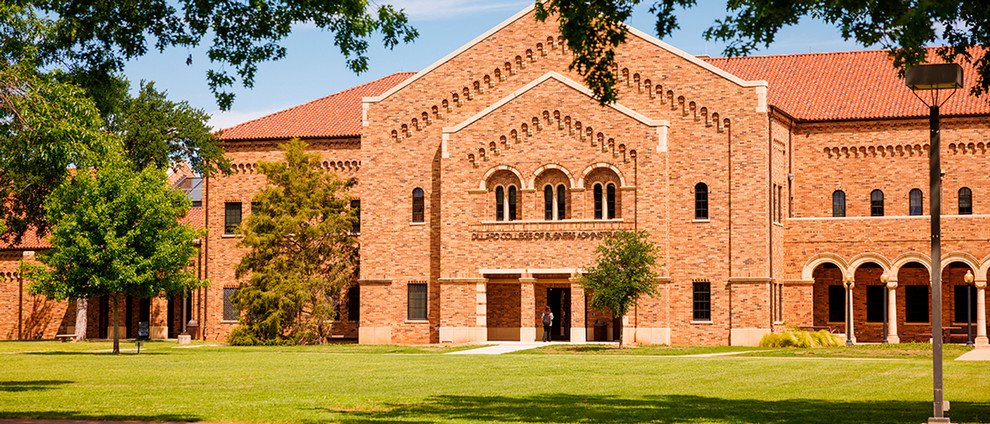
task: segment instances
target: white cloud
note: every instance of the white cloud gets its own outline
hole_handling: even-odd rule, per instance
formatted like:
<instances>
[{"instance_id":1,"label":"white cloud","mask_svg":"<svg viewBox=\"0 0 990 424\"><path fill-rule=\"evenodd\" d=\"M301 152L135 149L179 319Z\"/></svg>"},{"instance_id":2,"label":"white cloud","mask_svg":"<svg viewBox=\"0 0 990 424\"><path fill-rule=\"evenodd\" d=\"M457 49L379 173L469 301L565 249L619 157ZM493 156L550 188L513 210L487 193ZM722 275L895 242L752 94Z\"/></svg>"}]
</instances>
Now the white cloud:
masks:
<instances>
[{"instance_id":1,"label":"white cloud","mask_svg":"<svg viewBox=\"0 0 990 424\"><path fill-rule=\"evenodd\" d=\"M530 1L510 1L480 2L472 0L383 0L381 4L389 4L396 8L404 9L410 20L419 21L439 20L477 13L499 11L518 11L533 3Z\"/></svg>"},{"instance_id":2,"label":"white cloud","mask_svg":"<svg viewBox=\"0 0 990 424\"><path fill-rule=\"evenodd\" d=\"M252 120L277 112L286 108L277 108L273 109L269 109L249 111L233 111L223 112L215 111L210 113L211 117L208 124L215 130L225 129Z\"/></svg>"}]
</instances>

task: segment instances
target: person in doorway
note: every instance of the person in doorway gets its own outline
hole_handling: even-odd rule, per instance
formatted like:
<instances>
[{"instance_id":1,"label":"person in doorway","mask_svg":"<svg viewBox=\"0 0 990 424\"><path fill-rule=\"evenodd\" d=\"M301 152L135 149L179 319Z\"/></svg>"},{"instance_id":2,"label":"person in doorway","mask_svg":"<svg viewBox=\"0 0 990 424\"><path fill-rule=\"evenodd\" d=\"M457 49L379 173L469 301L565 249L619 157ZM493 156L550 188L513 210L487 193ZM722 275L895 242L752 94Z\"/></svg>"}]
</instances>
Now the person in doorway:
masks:
<instances>
[{"instance_id":1,"label":"person in doorway","mask_svg":"<svg viewBox=\"0 0 990 424\"><path fill-rule=\"evenodd\" d=\"M543 331L544 329L542 341L545 342L550 342L550 333L553 322L554 317L550 307L546 306L542 315Z\"/></svg>"}]
</instances>

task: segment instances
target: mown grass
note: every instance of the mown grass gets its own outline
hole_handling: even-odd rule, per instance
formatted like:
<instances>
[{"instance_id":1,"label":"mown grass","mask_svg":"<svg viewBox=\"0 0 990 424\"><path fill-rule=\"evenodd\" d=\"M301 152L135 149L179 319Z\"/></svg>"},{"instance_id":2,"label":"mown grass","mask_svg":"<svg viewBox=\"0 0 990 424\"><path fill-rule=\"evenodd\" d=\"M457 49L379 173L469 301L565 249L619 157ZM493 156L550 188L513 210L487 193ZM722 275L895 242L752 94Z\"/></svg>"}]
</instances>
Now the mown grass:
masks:
<instances>
[{"instance_id":1,"label":"mown grass","mask_svg":"<svg viewBox=\"0 0 990 424\"><path fill-rule=\"evenodd\" d=\"M580 345L553 344L528 350L513 352L513 354L580 354L603 355L629 355L652 356L670 356L691 355L710 354L734 352L765 351L772 349L767 348L731 346L665 346L667 345L625 347L620 349L616 344L590 344Z\"/></svg>"},{"instance_id":2,"label":"mown grass","mask_svg":"<svg viewBox=\"0 0 990 424\"><path fill-rule=\"evenodd\" d=\"M243 348L225 346L173 349L165 341L138 355L131 352L120 355L53 349L28 354L4 353L0 384L0 417L246 422L305 423L551 422L688 423L900 423L925 421L931 413L931 362L921 356L889 361L773 358L729 356L701 358L578 354L458 355L358 353L362 346ZM990 362L945 362L946 399L953 403L948 414L956 424L990 421Z\"/></svg>"},{"instance_id":3,"label":"mown grass","mask_svg":"<svg viewBox=\"0 0 990 424\"><path fill-rule=\"evenodd\" d=\"M731 353L735 352L739 356L762 357L817 357L876 358L924 359L932 357L932 344L917 342L897 344L863 344L859 345L817 348L779 348L728 346L637 346L619 349L615 344L601 344L575 345L555 344L528 350L513 352L513 354L553 354L610 355L661 356L674 356ZM947 360L953 359L974 348L956 344L944 344L943 349L943 358Z\"/></svg>"}]
</instances>

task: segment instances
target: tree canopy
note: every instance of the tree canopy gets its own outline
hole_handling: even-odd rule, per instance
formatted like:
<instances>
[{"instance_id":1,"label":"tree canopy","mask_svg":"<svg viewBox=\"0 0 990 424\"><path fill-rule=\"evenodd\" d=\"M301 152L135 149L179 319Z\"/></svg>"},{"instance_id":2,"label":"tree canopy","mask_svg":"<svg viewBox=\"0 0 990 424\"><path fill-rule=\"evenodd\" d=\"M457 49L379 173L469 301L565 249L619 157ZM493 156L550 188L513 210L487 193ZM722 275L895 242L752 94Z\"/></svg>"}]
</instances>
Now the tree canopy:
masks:
<instances>
[{"instance_id":1,"label":"tree canopy","mask_svg":"<svg viewBox=\"0 0 990 424\"><path fill-rule=\"evenodd\" d=\"M22 63L14 66L0 66L0 160L0 200L0 216L16 241L31 228L44 235L49 226L44 214L44 203L46 196L62 183L68 175L67 168L71 165L81 167L92 166L105 154L112 143L104 129L104 122L94 104L78 86L60 82L61 72L40 74L27 64Z\"/></svg>"},{"instance_id":2,"label":"tree canopy","mask_svg":"<svg viewBox=\"0 0 990 424\"><path fill-rule=\"evenodd\" d=\"M771 2L756 0L729 0L725 17L716 20L704 33L705 39L729 42L723 54L730 56L745 55L772 44L781 28L798 24L801 19L808 17L821 20L838 28L845 39L852 39L865 47L877 45L889 50L894 66L902 73L909 67L926 62L927 46L940 46L936 52L946 62L973 63L978 75L978 84L970 89L973 96L986 94L990 85L990 58L983 54L982 46L990 43L990 8L979 2L956 0L932 1L904 0L882 1L878 0L842 1L811 0L798 2ZM615 77L612 71L615 60L615 49L626 40L628 29L623 23L642 0L608 0L589 2L573 2L561 0L537 0L537 18L542 21L552 16L558 21L562 35L575 56L570 67L581 75L603 105L616 102ZM675 10L696 7L696 0L656 0L649 11L657 17L655 28L656 36L666 38L679 28Z\"/></svg>"},{"instance_id":3,"label":"tree canopy","mask_svg":"<svg viewBox=\"0 0 990 424\"><path fill-rule=\"evenodd\" d=\"M231 334L230 341L235 344L324 343L329 339L332 322L342 295L353 284L357 258L357 241L351 233L358 219L346 191L357 182L353 179L343 180L321 166L319 154L306 152L307 143L297 139L279 146L285 153L285 160L280 162L258 162L260 172L267 177L269 184L254 196L250 213L238 231L244 236L239 245L249 249L236 268L237 279L248 277L232 300L241 313L240 324Z\"/></svg>"},{"instance_id":4,"label":"tree canopy","mask_svg":"<svg viewBox=\"0 0 990 424\"><path fill-rule=\"evenodd\" d=\"M318 1L303 2L289 1L185 0L170 1L154 0L83 2L71 2L52 0L18 0L0 5L0 60L17 61L26 56L37 57L41 66L57 66L89 77L90 85L101 85L122 69L126 61L144 55L152 48L160 51L172 47L192 48L208 43L207 58L215 65L205 75L222 111L230 108L235 95L225 90L238 82L251 88L260 63L284 58L287 49L279 43L298 25L312 25L333 35L333 42L347 59L347 66L357 73L367 69L369 38L379 32L386 47L391 48L399 43L412 41L418 34L409 24L406 15L390 6L370 3L364 0Z\"/></svg>"},{"instance_id":5,"label":"tree canopy","mask_svg":"<svg viewBox=\"0 0 990 424\"><path fill-rule=\"evenodd\" d=\"M180 223L191 203L185 195L170 186L163 170L151 166L137 172L118 151L110 154L96 169L84 168L76 171L74 176L55 189L45 202L45 216L53 225L49 249L37 256L40 263L22 263L22 270L29 281L28 290L56 300L109 296L113 303L115 317L120 296L150 298L166 293L177 293L206 285L185 269L197 252L193 241L202 235L202 231ZM114 351L118 351L118 333L114 330Z\"/></svg>"},{"instance_id":6,"label":"tree canopy","mask_svg":"<svg viewBox=\"0 0 990 424\"><path fill-rule=\"evenodd\" d=\"M624 317L634 303L643 295L656 295L658 291L656 286L659 275L655 270L657 258L655 245L649 241L649 234L644 231L621 231L615 233L596 248L597 257L595 263L580 277L584 288L592 294L589 304L592 308L608 311L616 318ZM620 348L624 342L620 331Z\"/></svg>"}]
</instances>

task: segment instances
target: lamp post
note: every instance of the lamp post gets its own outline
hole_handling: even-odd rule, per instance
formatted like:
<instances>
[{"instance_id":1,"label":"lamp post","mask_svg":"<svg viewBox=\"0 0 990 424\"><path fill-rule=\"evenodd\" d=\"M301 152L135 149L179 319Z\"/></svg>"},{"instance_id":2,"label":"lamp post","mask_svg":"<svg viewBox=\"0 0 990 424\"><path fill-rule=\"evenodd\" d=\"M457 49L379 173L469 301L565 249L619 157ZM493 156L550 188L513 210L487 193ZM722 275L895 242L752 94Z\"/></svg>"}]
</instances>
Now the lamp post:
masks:
<instances>
[{"instance_id":1,"label":"lamp post","mask_svg":"<svg viewBox=\"0 0 990 424\"><path fill-rule=\"evenodd\" d=\"M974 277L972 270L968 270L964 278L964 282L966 283L967 291L967 346L974 347L972 332L972 288L974 281Z\"/></svg>"},{"instance_id":2,"label":"lamp post","mask_svg":"<svg viewBox=\"0 0 990 424\"><path fill-rule=\"evenodd\" d=\"M941 183L940 154L940 120L939 109L963 84L963 72L961 66L957 64L916 65L906 71L905 82L915 96L919 98L929 109L930 143L930 160L929 164L931 224L931 253L932 320L933 371L934 417L929 418L929 423L949 423L949 419L944 417L942 359L942 327L940 219ZM948 96L940 99L940 92L943 88L953 90ZM928 100L917 93L922 90L928 94Z\"/></svg>"},{"instance_id":3,"label":"lamp post","mask_svg":"<svg viewBox=\"0 0 990 424\"><path fill-rule=\"evenodd\" d=\"M887 286L889 278L886 272L880 275L880 280L883 285L883 335L881 344L887 344L888 334L888 312L889 307L888 302L888 291Z\"/></svg>"},{"instance_id":4,"label":"lamp post","mask_svg":"<svg viewBox=\"0 0 990 424\"><path fill-rule=\"evenodd\" d=\"M854 344L852 340L853 338L853 315L852 294L852 290L854 286L854 281L852 275L847 275L844 280L844 285L846 289L846 307L847 311L846 316L846 345L851 346Z\"/></svg>"}]
</instances>

